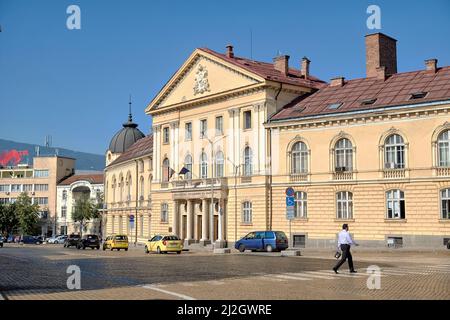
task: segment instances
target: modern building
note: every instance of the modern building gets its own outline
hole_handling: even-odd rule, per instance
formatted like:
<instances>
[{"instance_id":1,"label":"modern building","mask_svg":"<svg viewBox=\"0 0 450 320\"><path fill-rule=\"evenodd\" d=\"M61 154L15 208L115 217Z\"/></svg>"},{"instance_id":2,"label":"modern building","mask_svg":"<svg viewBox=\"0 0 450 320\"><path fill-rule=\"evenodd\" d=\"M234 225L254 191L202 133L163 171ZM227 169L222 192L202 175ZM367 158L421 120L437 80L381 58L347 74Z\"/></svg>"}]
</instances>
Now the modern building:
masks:
<instances>
[{"instance_id":1,"label":"modern building","mask_svg":"<svg viewBox=\"0 0 450 320\"><path fill-rule=\"evenodd\" d=\"M128 234L131 242L142 242L146 240L151 232L150 228L151 226L150 222L152 209L151 192L152 170L152 155L153 139L152 135L146 136L137 128L138 125L132 122L131 110L128 121L122 125L124 127L113 136L106 154L106 167L104 172L105 190L105 208L103 212L103 224L108 227L103 231L109 234Z\"/></svg>"},{"instance_id":2,"label":"modern building","mask_svg":"<svg viewBox=\"0 0 450 320\"><path fill-rule=\"evenodd\" d=\"M187 243L229 245L249 232L257 230L281 230L289 234L291 245L332 247L343 223L348 223L356 241L369 246L403 245L410 247L428 246L441 247L450 236L450 147L449 143L450 67L439 67L436 59L427 60L423 70L397 73L396 40L381 33L366 35L366 78L349 80L337 76L328 83L310 75L310 61L306 57L297 63L298 69L290 66L289 56L276 56L271 64L235 56L232 45L223 54L204 48L197 48L145 109L152 118L153 135L137 141L148 139L148 150L142 171L132 154L126 157L129 169L122 168L122 176L106 175L106 195L117 197L112 203L138 199L141 194L151 195L149 215L143 214L143 239L155 233L176 233ZM123 230L125 215L136 215L125 204L119 221L108 205L108 232ZM287 219L285 190L289 187L295 188L294 219ZM116 142L114 138L106 157L112 162L124 151L114 153ZM145 184L143 194L138 183L143 177ZM129 136L119 131L117 137Z\"/></svg>"},{"instance_id":3,"label":"modern building","mask_svg":"<svg viewBox=\"0 0 450 320\"><path fill-rule=\"evenodd\" d=\"M57 186L57 201L56 234L62 234L79 233L81 232L79 223L73 221L72 214L75 208L76 201L82 197L90 199L96 204L103 204L104 190L103 177L104 179L103 173L98 174L75 174L61 181ZM83 233L96 234L100 235L102 232L101 218L88 222L82 232Z\"/></svg>"},{"instance_id":4,"label":"modern building","mask_svg":"<svg viewBox=\"0 0 450 320\"><path fill-rule=\"evenodd\" d=\"M56 233L56 225L55 220L57 204L57 185L60 181L74 173L75 163L75 159L54 155L49 156L34 156L32 165L23 164L19 164L15 166L0 167L0 203L14 203L22 192L27 192L32 199L33 203L39 204L41 210L40 214L42 231L42 235L49 236Z\"/></svg>"}]
</instances>

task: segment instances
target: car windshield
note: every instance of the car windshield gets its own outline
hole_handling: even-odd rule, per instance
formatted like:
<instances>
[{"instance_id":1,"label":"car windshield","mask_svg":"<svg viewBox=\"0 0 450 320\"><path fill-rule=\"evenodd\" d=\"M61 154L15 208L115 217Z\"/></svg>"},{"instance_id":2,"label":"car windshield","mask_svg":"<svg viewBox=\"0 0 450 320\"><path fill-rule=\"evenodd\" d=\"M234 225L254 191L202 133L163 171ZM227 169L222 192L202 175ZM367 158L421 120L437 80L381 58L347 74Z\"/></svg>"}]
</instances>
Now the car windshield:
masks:
<instances>
[{"instance_id":1,"label":"car windshield","mask_svg":"<svg viewBox=\"0 0 450 320\"><path fill-rule=\"evenodd\" d=\"M97 235L87 235L86 238L91 240L95 240L99 238L98 237Z\"/></svg>"},{"instance_id":2,"label":"car windshield","mask_svg":"<svg viewBox=\"0 0 450 320\"><path fill-rule=\"evenodd\" d=\"M119 235L120 236L115 236L115 240L120 240L118 241L123 240L127 240L127 236Z\"/></svg>"},{"instance_id":3,"label":"car windshield","mask_svg":"<svg viewBox=\"0 0 450 320\"><path fill-rule=\"evenodd\" d=\"M278 232L280 231L274 233L276 233L276 238L279 239L286 240L287 238L284 232Z\"/></svg>"}]
</instances>

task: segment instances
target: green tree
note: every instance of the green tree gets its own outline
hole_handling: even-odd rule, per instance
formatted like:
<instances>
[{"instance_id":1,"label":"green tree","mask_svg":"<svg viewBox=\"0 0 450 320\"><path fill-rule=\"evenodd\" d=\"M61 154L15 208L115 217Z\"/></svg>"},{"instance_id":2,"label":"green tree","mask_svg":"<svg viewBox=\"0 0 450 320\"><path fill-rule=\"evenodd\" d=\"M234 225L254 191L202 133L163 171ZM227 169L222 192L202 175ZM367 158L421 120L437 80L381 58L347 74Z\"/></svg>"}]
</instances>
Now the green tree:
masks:
<instances>
[{"instance_id":1,"label":"green tree","mask_svg":"<svg viewBox=\"0 0 450 320\"><path fill-rule=\"evenodd\" d=\"M38 204L33 204L31 199L26 192L20 194L15 204L18 217L19 226L22 234L31 234L36 231L36 229L39 219L39 213L40 209Z\"/></svg>"},{"instance_id":2,"label":"green tree","mask_svg":"<svg viewBox=\"0 0 450 320\"><path fill-rule=\"evenodd\" d=\"M72 219L80 224L80 235L82 235L82 231L87 225L90 220L99 218L99 212L96 203L91 199L87 196L83 196L76 200L74 208L72 214Z\"/></svg>"},{"instance_id":3,"label":"green tree","mask_svg":"<svg viewBox=\"0 0 450 320\"><path fill-rule=\"evenodd\" d=\"M19 220L16 208L16 204L12 204L0 204L0 234L3 234L7 235L12 234L14 230L18 228L19 222Z\"/></svg>"}]
</instances>

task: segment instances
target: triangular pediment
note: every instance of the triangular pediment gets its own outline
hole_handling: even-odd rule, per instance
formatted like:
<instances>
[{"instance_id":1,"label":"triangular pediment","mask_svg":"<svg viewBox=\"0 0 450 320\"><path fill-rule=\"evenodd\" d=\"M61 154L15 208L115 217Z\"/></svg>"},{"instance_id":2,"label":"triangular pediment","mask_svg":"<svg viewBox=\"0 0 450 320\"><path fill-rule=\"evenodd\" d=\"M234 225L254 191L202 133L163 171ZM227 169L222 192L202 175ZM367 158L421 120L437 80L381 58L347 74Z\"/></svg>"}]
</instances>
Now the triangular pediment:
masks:
<instances>
[{"instance_id":1,"label":"triangular pediment","mask_svg":"<svg viewBox=\"0 0 450 320\"><path fill-rule=\"evenodd\" d=\"M147 107L146 112L158 109L168 108L171 106L195 100L200 98L213 97L216 95L264 82L263 78L237 66L199 49L197 49L169 81Z\"/></svg>"}]
</instances>

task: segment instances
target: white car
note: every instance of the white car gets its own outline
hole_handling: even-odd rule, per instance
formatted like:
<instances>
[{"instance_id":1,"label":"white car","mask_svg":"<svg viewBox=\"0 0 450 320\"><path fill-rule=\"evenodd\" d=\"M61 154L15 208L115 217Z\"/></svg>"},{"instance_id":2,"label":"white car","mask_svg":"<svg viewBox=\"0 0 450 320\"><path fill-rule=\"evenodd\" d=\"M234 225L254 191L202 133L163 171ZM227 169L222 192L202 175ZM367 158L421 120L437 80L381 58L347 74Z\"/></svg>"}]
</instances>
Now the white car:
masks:
<instances>
[{"instance_id":1,"label":"white car","mask_svg":"<svg viewBox=\"0 0 450 320\"><path fill-rule=\"evenodd\" d=\"M46 239L46 242L49 244L55 244L57 239L59 236L53 236L51 237Z\"/></svg>"},{"instance_id":2,"label":"white car","mask_svg":"<svg viewBox=\"0 0 450 320\"><path fill-rule=\"evenodd\" d=\"M57 244L64 244L65 240L67 239L67 235L60 235L62 236L58 236L55 240L54 243Z\"/></svg>"}]
</instances>

